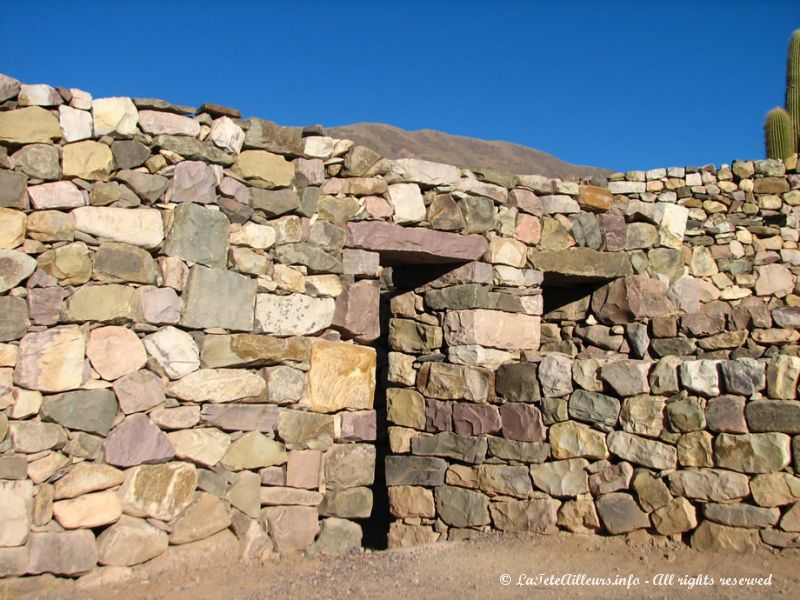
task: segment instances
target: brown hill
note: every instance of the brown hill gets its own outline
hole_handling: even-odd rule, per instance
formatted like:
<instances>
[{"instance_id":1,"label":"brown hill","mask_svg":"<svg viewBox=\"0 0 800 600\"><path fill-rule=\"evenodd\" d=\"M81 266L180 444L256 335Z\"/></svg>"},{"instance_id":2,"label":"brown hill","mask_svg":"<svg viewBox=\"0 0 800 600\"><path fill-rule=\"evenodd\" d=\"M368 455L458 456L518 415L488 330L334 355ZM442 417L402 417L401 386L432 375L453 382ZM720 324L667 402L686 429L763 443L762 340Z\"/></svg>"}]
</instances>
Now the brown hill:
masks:
<instances>
[{"instance_id":1,"label":"brown hill","mask_svg":"<svg viewBox=\"0 0 800 600\"><path fill-rule=\"evenodd\" d=\"M503 141L489 141L430 130L407 131L390 125L377 123L357 123L350 125L328 128L329 135L340 138L352 139L357 143L371 148L388 158L416 158L456 165L463 168L490 168L509 173L520 174L538 174L556 178L592 176L612 173L606 169L570 164L542 151Z\"/></svg>"}]
</instances>

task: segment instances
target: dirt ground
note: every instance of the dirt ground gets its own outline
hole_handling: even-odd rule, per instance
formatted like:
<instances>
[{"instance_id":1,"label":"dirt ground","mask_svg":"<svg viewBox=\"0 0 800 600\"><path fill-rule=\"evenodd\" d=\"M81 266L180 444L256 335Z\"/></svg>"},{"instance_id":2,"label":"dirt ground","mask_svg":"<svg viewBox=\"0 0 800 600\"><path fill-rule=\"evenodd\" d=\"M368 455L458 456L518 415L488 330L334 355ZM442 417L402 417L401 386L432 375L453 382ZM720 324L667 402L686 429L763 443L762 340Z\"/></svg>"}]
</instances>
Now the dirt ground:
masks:
<instances>
[{"instance_id":1,"label":"dirt ground","mask_svg":"<svg viewBox=\"0 0 800 600\"><path fill-rule=\"evenodd\" d=\"M49 576L0 582L0 598L116 600L163 600L257 600L270 598L379 598L389 600L407 600L414 597L439 598L680 598L800 598L800 550L776 552L763 548L751 555L700 553L676 543L652 538L584 537L573 535L540 536L491 534L476 540L445 543L403 550L362 552L340 557L289 556L260 566L247 566L239 563L208 568L149 573L146 565L133 570L132 578L125 582L78 589L74 581ZM596 586L583 579L584 585L574 585L581 575L628 581L632 585ZM770 578L769 585L722 585L720 579L733 577ZM540 575L559 577L571 573L573 581L540 581ZM700 585L702 577L714 584Z\"/></svg>"}]
</instances>

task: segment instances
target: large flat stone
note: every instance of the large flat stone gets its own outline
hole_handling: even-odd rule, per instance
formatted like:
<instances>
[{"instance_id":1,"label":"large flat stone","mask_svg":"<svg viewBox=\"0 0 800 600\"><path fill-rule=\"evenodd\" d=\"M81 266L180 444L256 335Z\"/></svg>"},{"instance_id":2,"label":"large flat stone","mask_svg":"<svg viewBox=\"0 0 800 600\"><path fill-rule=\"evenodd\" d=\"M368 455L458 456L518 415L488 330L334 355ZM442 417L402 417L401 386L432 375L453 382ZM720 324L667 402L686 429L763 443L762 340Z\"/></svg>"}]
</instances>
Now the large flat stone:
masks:
<instances>
[{"instance_id":1,"label":"large flat stone","mask_svg":"<svg viewBox=\"0 0 800 600\"><path fill-rule=\"evenodd\" d=\"M36 105L0 113L0 140L14 144L49 143L60 138L62 134L58 119L49 111Z\"/></svg>"},{"instance_id":2,"label":"large flat stone","mask_svg":"<svg viewBox=\"0 0 800 600\"><path fill-rule=\"evenodd\" d=\"M143 208L130 209L126 208L84 206L75 209L71 213L75 221L75 229L80 232L112 241L125 243L150 249L159 246L164 238L164 230L161 212L155 209Z\"/></svg>"},{"instance_id":3,"label":"large flat stone","mask_svg":"<svg viewBox=\"0 0 800 600\"><path fill-rule=\"evenodd\" d=\"M369 222L349 223L347 227L348 235L348 247L372 251L380 253L382 264L423 263L452 263L478 260L489 247L484 237L476 235L461 235L420 228L413 228L376 221Z\"/></svg>"},{"instance_id":4,"label":"large flat stone","mask_svg":"<svg viewBox=\"0 0 800 600\"><path fill-rule=\"evenodd\" d=\"M573 248L559 251L528 251L528 257L534 267L545 273L545 281L547 285L568 286L577 283L586 283L596 281L602 281L632 275L633 269L627 256L623 253L602 252L586 248Z\"/></svg>"},{"instance_id":5,"label":"large flat stone","mask_svg":"<svg viewBox=\"0 0 800 600\"><path fill-rule=\"evenodd\" d=\"M540 318L535 316L482 309L473 310L447 311L444 326L445 339L449 345L463 345L474 344L495 348L513 350L535 350L539 348L540 338Z\"/></svg>"},{"instance_id":6,"label":"large flat stone","mask_svg":"<svg viewBox=\"0 0 800 600\"><path fill-rule=\"evenodd\" d=\"M32 534L29 544L29 561L27 573L32 574L51 573L57 575L75 576L88 572L96 566L97 560L97 551L94 533L87 529L74 531L60 532L40 532Z\"/></svg>"},{"instance_id":7,"label":"large flat stone","mask_svg":"<svg viewBox=\"0 0 800 600\"><path fill-rule=\"evenodd\" d=\"M187 202L179 206L174 210L173 223L163 248L163 253L169 256L175 256L210 267L223 269L227 264L228 235L231 221L220 211L211 210L192 202Z\"/></svg>"},{"instance_id":8,"label":"large flat stone","mask_svg":"<svg viewBox=\"0 0 800 600\"><path fill-rule=\"evenodd\" d=\"M112 391L107 389L83 390L69 392L49 398L41 405L40 413L43 419L56 422L63 426L73 430L85 431L102 435L108 435L117 413L117 404L116 399Z\"/></svg>"},{"instance_id":9,"label":"large flat stone","mask_svg":"<svg viewBox=\"0 0 800 600\"><path fill-rule=\"evenodd\" d=\"M333 298L318 298L302 294L296 293L283 296L272 294L258 294L255 307L255 318L261 330L265 333L283 336L306 335L318 333L332 324L336 304Z\"/></svg>"}]
</instances>

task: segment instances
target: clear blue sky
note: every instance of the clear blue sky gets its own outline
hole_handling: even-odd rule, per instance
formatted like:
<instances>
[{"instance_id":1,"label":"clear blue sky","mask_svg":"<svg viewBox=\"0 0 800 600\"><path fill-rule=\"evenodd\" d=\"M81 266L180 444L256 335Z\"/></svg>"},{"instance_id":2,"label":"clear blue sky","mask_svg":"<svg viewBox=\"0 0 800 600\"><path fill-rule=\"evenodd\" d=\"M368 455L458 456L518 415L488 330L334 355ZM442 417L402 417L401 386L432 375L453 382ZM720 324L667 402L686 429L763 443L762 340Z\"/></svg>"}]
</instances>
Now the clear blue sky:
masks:
<instances>
[{"instance_id":1,"label":"clear blue sky","mask_svg":"<svg viewBox=\"0 0 800 600\"><path fill-rule=\"evenodd\" d=\"M363 121L390 123L408 129L429 128L467 136L510 141L543 150L571 162L621 170L725 162L738 158L763 158L762 123L767 110L784 102L786 48L791 31L800 26L799 0L655 2L477 1L244 1L57 0L22 1L0 0L0 70L28 83L42 82L86 89L98 97L114 95L158 97L182 104L221 103L285 125L325 124L331 126Z\"/></svg>"}]
</instances>

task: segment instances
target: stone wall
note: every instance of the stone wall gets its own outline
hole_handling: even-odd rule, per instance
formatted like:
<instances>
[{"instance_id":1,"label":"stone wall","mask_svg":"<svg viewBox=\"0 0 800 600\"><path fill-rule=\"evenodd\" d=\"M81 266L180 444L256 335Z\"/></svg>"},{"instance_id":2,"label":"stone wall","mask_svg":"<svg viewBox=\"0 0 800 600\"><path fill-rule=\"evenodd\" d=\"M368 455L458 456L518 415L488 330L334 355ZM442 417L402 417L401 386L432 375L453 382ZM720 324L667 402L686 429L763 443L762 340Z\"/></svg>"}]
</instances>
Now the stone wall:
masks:
<instances>
[{"instance_id":1,"label":"stone wall","mask_svg":"<svg viewBox=\"0 0 800 600\"><path fill-rule=\"evenodd\" d=\"M219 106L184 107L154 99L94 98L80 90L26 84L0 77L0 576L48 573L72 576L164 560L188 548L216 548L252 561L289 551L340 552L362 546L362 526L373 511L373 483L388 485L391 547L465 537L486 530L680 534L695 547L740 550L762 543L777 547L800 546L800 405L797 401L800 325L799 175L795 161L734 162L732 167L671 168L580 182L467 170L410 159L389 161L349 141L328 138L320 127L283 127Z\"/></svg>"}]
</instances>

